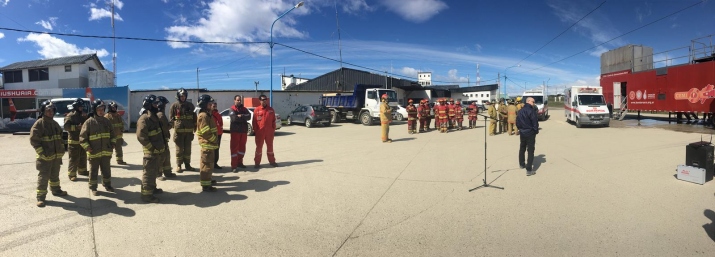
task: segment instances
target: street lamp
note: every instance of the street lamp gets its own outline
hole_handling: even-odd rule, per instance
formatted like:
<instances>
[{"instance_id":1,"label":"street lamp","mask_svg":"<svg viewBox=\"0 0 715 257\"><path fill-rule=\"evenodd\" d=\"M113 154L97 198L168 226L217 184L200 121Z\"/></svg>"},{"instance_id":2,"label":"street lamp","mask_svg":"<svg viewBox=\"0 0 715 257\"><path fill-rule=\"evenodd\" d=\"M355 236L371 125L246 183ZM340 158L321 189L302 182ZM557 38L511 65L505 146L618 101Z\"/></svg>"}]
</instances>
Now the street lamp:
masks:
<instances>
[{"instance_id":1,"label":"street lamp","mask_svg":"<svg viewBox=\"0 0 715 257\"><path fill-rule=\"evenodd\" d=\"M505 69L504 72L505 76L504 74L505 79L504 88L504 93L505 97L507 95L506 91L507 87L506 84L507 86L506 82L507 84L507 78L506 71L511 68L516 67L520 67L520 64L516 64L518 65L511 66Z\"/></svg>"},{"instance_id":2,"label":"street lamp","mask_svg":"<svg viewBox=\"0 0 715 257\"><path fill-rule=\"evenodd\" d=\"M273 27L277 21L290 12L295 9L300 7L305 3L302 1L289 10L280 15L277 19L275 19L271 26L270 33L270 45L269 43L270 49L270 97L269 95L270 101L270 106L274 106L272 105L273 97L273 86L272 88L273 82L273 62L272 55L273 49L272 51L274 44L272 35L273 29Z\"/></svg>"}]
</instances>

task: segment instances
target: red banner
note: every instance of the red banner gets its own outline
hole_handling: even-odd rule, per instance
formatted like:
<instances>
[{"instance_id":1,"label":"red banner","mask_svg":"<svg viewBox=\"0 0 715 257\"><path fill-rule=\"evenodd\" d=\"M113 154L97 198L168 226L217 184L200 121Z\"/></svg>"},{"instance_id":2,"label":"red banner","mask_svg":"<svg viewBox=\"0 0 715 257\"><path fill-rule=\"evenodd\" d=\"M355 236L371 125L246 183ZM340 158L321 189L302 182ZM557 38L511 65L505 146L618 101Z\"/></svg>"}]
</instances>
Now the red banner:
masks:
<instances>
[{"instance_id":1,"label":"red banner","mask_svg":"<svg viewBox=\"0 0 715 257\"><path fill-rule=\"evenodd\" d=\"M34 89L28 89L26 90L0 90L0 98L35 98L37 94L36 90Z\"/></svg>"}]
</instances>

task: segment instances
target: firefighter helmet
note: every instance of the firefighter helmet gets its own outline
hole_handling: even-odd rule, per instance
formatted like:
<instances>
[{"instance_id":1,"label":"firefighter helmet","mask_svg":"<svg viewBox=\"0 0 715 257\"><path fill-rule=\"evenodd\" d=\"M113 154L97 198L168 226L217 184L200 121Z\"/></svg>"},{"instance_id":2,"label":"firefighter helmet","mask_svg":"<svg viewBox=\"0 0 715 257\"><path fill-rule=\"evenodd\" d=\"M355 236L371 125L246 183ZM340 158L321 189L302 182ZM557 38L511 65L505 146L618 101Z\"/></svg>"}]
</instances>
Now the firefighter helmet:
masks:
<instances>
[{"instance_id":1,"label":"firefighter helmet","mask_svg":"<svg viewBox=\"0 0 715 257\"><path fill-rule=\"evenodd\" d=\"M84 101L83 99L79 98L78 98L70 105L75 108L80 107L84 107L85 102Z\"/></svg>"},{"instance_id":2,"label":"firefighter helmet","mask_svg":"<svg viewBox=\"0 0 715 257\"><path fill-rule=\"evenodd\" d=\"M198 101L197 104L201 109L207 109L209 103L214 102L214 99L209 95L205 94L200 96Z\"/></svg>"},{"instance_id":3,"label":"firefighter helmet","mask_svg":"<svg viewBox=\"0 0 715 257\"><path fill-rule=\"evenodd\" d=\"M108 112L112 112L112 113L117 111L118 109L118 104L114 101L113 101L109 103L108 108Z\"/></svg>"},{"instance_id":4,"label":"firefighter helmet","mask_svg":"<svg viewBox=\"0 0 715 257\"><path fill-rule=\"evenodd\" d=\"M169 101L166 97L162 96L158 96L159 106L160 109L164 108L169 102Z\"/></svg>"},{"instance_id":5,"label":"firefighter helmet","mask_svg":"<svg viewBox=\"0 0 715 257\"><path fill-rule=\"evenodd\" d=\"M95 113L96 115L96 110L101 107L104 108L105 108L104 110L106 111L106 106L104 102L100 99L97 99L93 101L91 105L91 113Z\"/></svg>"},{"instance_id":6,"label":"firefighter helmet","mask_svg":"<svg viewBox=\"0 0 715 257\"><path fill-rule=\"evenodd\" d=\"M40 114L41 112L43 115L47 108L51 108L56 114L56 106L49 100L45 100L47 101L42 102L40 106Z\"/></svg>"},{"instance_id":7,"label":"firefighter helmet","mask_svg":"<svg viewBox=\"0 0 715 257\"><path fill-rule=\"evenodd\" d=\"M145 96L143 100L142 106L145 110L149 110L151 109L153 104L158 102L158 100L156 96L152 94ZM177 95L178 97L178 94Z\"/></svg>"},{"instance_id":8,"label":"firefighter helmet","mask_svg":"<svg viewBox=\"0 0 715 257\"><path fill-rule=\"evenodd\" d=\"M180 88L177 92L176 94L176 98L178 101L183 94L184 97L188 97L188 93L184 88Z\"/></svg>"}]
</instances>

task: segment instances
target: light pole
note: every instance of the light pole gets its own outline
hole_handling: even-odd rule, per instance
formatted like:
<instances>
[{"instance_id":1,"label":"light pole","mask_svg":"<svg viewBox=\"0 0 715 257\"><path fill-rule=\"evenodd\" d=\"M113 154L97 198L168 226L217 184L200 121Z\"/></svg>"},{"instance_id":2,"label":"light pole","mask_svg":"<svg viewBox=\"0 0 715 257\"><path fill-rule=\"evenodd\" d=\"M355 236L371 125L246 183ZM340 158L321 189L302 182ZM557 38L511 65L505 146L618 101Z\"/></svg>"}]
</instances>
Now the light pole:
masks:
<instances>
[{"instance_id":1,"label":"light pole","mask_svg":"<svg viewBox=\"0 0 715 257\"><path fill-rule=\"evenodd\" d=\"M548 100L548 83L550 80L550 78L548 78L545 85L545 88L547 100Z\"/></svg>"},{"instance_id":2,"label":"light pole","mask_svg":"<svg viewBox=\"0 0 715 257\"><path fill-rule=\"evenodd\" d=\"M504 71L505 75L504 78L505 76L504 90L504 94L506 97L507 91L506 93L507 85L506 87L507 79L506 71L511 68L516 67L520 67L520 64L516 64L518 65L511 66L505 69Z\"/></svg>"},{"instance_id":3,"label":"light pole","mask_svg":"<svg viewBox=\"0 0 715 257\"><path fill-rule=\"evenodd\" d=\"M256 90L255 93L255 97L258 97L258 93L257 90L259 82L260 81L254 81Z\"/></svg>"},{"instance_id":4,"label":"light pole","mask_svg":"<svg viewBox=\"0 0 715 257\"><path fill-rule=\"evenodd\" d=\"M272 88L273 82L273 62L272 55L273 49L272 51L274 44L272 35L273 29L273 27L278 20L293 10L302 6L305 3L302 1L289 10L280 15L277 19L275 19L271 26L270 33L270 44L269 42L270 50L270 97L269 95L270 102L270 106L274 106L272 105L273 97L273 86Z\"/></svg>"}]
</instances>

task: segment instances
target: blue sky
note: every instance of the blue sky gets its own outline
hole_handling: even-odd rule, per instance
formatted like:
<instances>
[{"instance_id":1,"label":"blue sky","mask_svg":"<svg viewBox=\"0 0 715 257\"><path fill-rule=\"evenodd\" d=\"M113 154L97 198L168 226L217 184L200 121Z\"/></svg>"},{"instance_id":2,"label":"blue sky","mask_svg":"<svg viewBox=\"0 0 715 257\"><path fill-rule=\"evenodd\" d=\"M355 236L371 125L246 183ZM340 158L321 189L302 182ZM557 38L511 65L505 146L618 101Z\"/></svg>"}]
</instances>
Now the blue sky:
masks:
<instances>
[{"instance_id":1,"label":"blue sky","mask_svg":"<svg viewBox=\"0 0 715 257\"><path fill-rule=\"evenodd\" d=\"M353 64L415 80L417 71L431 71L435 84L475 85L478 63L482 84L494 84L498 74L508 68L507 92L511 94L538 87L547 79L552 93L559 87L574 85L597 85L600 72L600 53L628 44L640 44L653 47L655 53L688 46L692 39L715 34L715 5L712 1L680 0L645 1L637 0L610 0L541 50L535 51L601 4L604 0L488 0L484 1L420 0L337 0L342 48L338 47L335 0L306 0L304 5L281 18L273 29L274 42L337 60L341 49L345 67L364 69ZM269 89L270 54L267 42L270 38L270 25L279 15L293 7L298 1L272 0L115 0L116 36L121 37L254 43L217 45L116 40L118 85L138 89L195 87L198 67L200 87L212 89L253 89L257 80L261 89ZM109 7L112 1L0 0L0 27L34 31L104 36L112 36ZM112 39L85 38L0 30L0 67L21 61L97 52L107 69L112 70ZM276 44L273 51L274 90L280 90L279 74L284 73L311 79L340 67L341 63L317 57ZM696 6L558 63L554 62L588 49L691 5L700 3ZM669 53L669 57L687 55L687 49ZM666 54L657 54L654 59L662 60ZM678 59L673 63L681 63L688 59Z\"/></svg>"}]
</instances>

